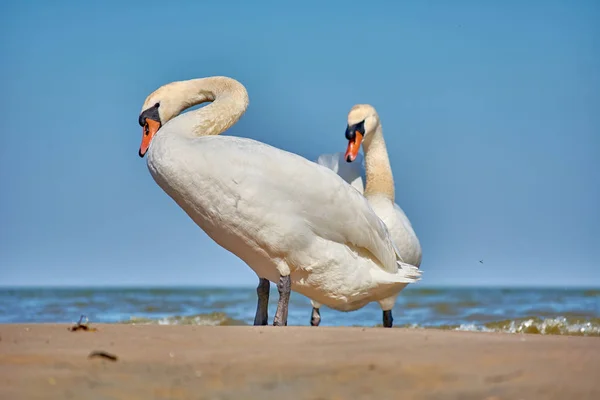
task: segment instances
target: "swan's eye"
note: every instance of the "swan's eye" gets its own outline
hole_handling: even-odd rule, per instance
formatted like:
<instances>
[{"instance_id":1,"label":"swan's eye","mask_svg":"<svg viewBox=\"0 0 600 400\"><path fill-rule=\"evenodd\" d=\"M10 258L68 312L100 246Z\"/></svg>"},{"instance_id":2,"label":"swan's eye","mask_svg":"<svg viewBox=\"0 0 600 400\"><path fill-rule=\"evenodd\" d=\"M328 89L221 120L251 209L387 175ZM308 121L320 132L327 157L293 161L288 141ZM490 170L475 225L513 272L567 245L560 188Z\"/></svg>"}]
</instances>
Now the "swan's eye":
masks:
<instances>
[{"instance_id":1,"label":"swan's eye","mask_svg":"<svg viewBox=\"0 0 600 400\"><path fill-rule=\"evenodd\" d=\"M364 120L354 125L347 125L345 136L347 140L352 140L356 137L356 133L358 133L363 136L365 135L364 122Z\"/></svg>"},{"instance_id":2,"label":"swan's eye","mask_svg":"<svg viewBox=\"0 0 600 400\"><path fill-rule=\"evenodd\" d=\"M157 103L153 106L157 108L160 106L160 103Z\"/></svg>"}]
</instances>

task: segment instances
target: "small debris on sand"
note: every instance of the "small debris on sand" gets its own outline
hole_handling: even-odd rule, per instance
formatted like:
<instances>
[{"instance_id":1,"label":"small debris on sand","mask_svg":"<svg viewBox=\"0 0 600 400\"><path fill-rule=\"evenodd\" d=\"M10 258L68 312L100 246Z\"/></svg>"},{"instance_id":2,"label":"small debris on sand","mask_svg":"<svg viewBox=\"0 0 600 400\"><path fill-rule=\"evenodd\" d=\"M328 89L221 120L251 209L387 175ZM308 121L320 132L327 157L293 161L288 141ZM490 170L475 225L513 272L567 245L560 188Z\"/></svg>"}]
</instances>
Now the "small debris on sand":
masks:
<instances>
[{"instance_id":1,"label":"small debris on sand","mask_svg":"<svg viewBox=\"0 0 600 400\"><path fill-rule=\"evenodd\" d=\"M107 359L114 362L118 360L118 356L108 353L104 351L92 351L88 356L88 358L100 357L101 358Z\"/></svg>"},{"instance_id":2,"label":"small debris on sand","mask_svg":"<svg viewBox=\"0 0 600 400\"><path fill-rule=\"evenodd\" d=\"M81 315L79 321L73 326L68 328L69 331L73 332L81 330L86 331L98 331L96 330L98 329L89 327L88 321L86 316L85 315ZM82 322L85 318L86 322L84 323Z\"/></svg>"}]
</instances>

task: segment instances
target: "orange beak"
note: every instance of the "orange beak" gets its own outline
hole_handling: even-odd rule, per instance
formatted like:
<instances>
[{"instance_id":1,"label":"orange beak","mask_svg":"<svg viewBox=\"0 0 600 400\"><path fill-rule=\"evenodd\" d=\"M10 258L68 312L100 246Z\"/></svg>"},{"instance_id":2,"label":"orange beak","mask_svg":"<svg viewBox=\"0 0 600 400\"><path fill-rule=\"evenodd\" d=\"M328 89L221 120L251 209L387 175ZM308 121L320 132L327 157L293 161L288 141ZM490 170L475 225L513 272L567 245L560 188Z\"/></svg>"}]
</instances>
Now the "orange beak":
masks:
<instances>
[{"instance_id":1,"label":"orange beak","mask_svg":"<svg viewBox=\"0 0 600 400\"><path fill-rule=\"evenodd\" d=\"M147 118L143 127L143 133L141 145L139 151L139 156L144 157L149 147L153 137L160 128L160 123L151 119Z\"/></svg>"},{"instance_id":2,"label":"orange beak","mask_svg":"<svg viewBox=\"0 0 600 400\"><path fill-rule=\"evenodd\" d=\"M354 138L349 140L347 149L345 154L345 158L347 162L351 162L355 160L359 152L361 143L363 139L363 135L359 131L355 131L355 135Z\"/></svg>"}]
</instances>

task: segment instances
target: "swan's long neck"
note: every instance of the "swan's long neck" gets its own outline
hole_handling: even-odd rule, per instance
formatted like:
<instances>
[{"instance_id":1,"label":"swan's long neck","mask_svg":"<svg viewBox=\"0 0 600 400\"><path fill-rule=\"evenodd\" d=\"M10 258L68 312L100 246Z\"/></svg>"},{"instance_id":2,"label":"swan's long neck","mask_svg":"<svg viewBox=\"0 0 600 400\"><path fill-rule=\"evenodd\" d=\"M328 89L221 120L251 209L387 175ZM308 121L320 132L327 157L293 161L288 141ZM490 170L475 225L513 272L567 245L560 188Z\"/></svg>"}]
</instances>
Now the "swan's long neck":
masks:
<instances>
[{"instance_id":1,"label":"swan's long neck","mask_svg":"<svg viewBox=\"0 0 600 400\"><path fill-rule=\"evenodd\" d=\"M372 133L372 137L365 141L363 145L365 157L366 185L364 194L366 197L376 195L382 195L388 198L393 202L395 201L394 181L385 142L383 136L381 125L378 124L376 130Z\"/></svg>"},{"instance_id":2,"label":"swan's long neck","mask_svg":"<svg viewBox=\"0 0 600 400\"><path fill-rule=\"evenodd\" d=\"M225 131L237 122L247 109L249 102L247 91L243 85L234 79L223 77L209 77L180 82L175 96L172 100L177 104L174 118L169 123L178 135L190 137L217 135ZM183 114L178 114L186 109L205 102L213 102L209 105Z\"/></svg>"}]
</instances>

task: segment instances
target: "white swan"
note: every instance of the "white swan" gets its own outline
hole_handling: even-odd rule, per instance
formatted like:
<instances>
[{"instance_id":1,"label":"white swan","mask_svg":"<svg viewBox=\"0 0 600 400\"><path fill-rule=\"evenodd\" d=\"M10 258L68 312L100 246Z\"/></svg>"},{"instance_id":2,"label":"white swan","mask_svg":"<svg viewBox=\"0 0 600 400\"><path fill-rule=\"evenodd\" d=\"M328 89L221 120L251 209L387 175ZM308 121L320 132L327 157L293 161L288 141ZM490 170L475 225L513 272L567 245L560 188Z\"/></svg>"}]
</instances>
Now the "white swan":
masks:
<instances>
[{"instance_id":1,"label":"white swan","mask_svg":"<svg viewBox=\"0 0 600 400\"><path fill-rule=\"evenodd\" d=\"M399 250L403 261L418 268L422 259L422 252L420 243L409 220L404 212L395 202L394 180L378 114L372 105L360 104L355 106L349 111L346 137L349 141L346 153L323 154L317 159L317 163L334 171L366 197L375 213L384 221L396 246ZM319 308L320 304L312 300L313 309L311 320L311 325L318 326L321 320ZM384 326L391 326L393 320L390 309L389 313L384 310ZM366 169L362 168L362 158L358 152L362 143L364 149ZM364 189L363 178L367 183ZM366 180L363 176L366 171Z\"/></svg>"},{"instance_id":2,"label":"white swan","mask_svg":"<svg viewBox=\"0 0 600 400\"><path fill-rule=\"evenodd\" d=\"M143 133L139 156L148 154L147 165L156 182L212 239L247 263L261 279L258 289L259 299L255 324L267 324L268 281L277 282L280 297L273 325L286 325L289 299L291 289L334 309L345 311L357 309L372 301L386 302L407 284L419 279L421 271L402 262L385 226L373 211L365 198L331 170L296 155L250 139L228 136L217 136L237 122L248 106L248 96L245 87L237 81L226 77L210 77L170 83L156 90L145 100L139 120ZM213 101L211 105L183 114L179 113L192 106Z\"/></svg>"}]
</instances>

